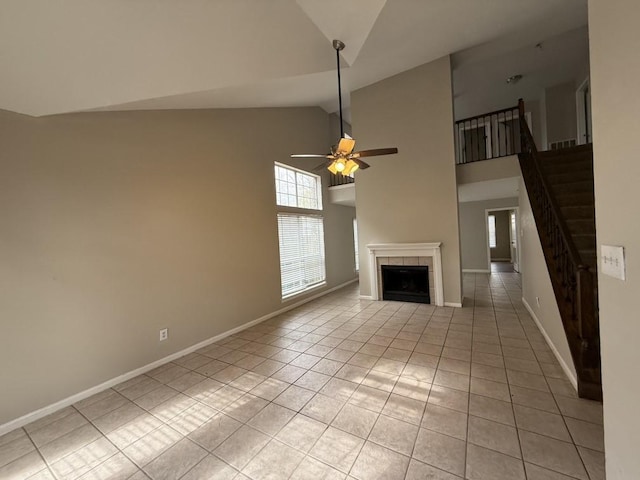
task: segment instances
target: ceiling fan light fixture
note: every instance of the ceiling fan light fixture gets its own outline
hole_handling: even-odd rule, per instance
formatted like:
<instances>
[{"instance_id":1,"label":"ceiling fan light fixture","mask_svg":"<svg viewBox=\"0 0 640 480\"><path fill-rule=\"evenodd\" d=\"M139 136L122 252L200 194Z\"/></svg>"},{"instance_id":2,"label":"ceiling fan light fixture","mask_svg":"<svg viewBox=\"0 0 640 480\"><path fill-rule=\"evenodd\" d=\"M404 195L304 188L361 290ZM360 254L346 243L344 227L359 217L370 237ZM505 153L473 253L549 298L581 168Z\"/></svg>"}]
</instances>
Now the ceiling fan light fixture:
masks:
<instances>
[{"instance_id":1,"label":"ceiling fan light fixture","mask_svg":"<svg viewBox=\"0 0 640 480\"><path fill-rule=\"evenodd\" d=\"M336 174L341 174L346 176L350 175L359 169L359 165L353 160L349 158L345 157L338 157L332 162L330 164L327 168L331 173Z\"/></svg>"},{"instance_id":2,"label":"ceiling fan light fixture","mask_svg":"<svg viewBox=\"0 0 640 480\"><path fill-rule=\"evenodd\" d=\"M357 170L359 169L359 165L354 161L350 159L349 159L346 164L345 170L341 173L348 176L352 174Z\"/></svg>"}]
</instances>

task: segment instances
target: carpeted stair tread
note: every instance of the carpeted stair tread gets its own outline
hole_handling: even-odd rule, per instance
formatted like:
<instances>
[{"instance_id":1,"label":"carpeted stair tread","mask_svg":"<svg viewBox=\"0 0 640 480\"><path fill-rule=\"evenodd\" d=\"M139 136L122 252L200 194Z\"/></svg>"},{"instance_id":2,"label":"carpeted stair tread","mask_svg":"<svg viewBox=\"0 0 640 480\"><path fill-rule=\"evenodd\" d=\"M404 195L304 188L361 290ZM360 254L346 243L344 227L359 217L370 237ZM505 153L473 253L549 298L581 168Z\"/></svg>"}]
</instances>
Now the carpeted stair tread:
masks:
<instances>
[{"instance_id":1,"label":"carpeted stair tread","mask_svg":"<svg viewBox=\"0 0 640 480\"><path fill-rule=\"evenodd\" d=\"M574 234L595 234L595 220L592 216L592 218L565 218L565 221L570 231Z\"/></svg>"}]
</instances>

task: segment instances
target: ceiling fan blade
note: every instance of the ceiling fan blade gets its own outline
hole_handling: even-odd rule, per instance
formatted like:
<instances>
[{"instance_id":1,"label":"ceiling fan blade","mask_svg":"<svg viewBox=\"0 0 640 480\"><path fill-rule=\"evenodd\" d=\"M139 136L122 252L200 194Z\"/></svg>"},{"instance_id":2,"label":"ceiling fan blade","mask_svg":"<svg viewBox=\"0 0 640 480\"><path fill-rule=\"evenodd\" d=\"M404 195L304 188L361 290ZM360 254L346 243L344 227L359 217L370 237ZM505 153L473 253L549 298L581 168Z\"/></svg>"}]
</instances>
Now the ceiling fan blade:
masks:
<instances>
[{"instance_id":1,"label":"ceiling fan blade","mask_svg":"<svg viewBox=\"0 0 640 480\"><path fill-rule=\"evenodd\" d=\"M334 160L332 159L319 165L313 168L313 171L320 171L325 169L330 165L332 164Z\"/></svg>"},{"instance_id":2,"label":"ceiling fan blade","mask_svg":"<svg viewBox=\"0 0 640 480\"><path fill-rule=\"evenodd\" d=\"M364 150L359 152L355 152L351 155L355 158L358 158L374 156L387 155L394 154L398 153L398 149L395 147L391 148L382 148L378 149Z\"/></svg>"},{"instance_id":3,"label":"ceiling fan blade","mask_svg":"<svg viewBox=\"0 0 640 480\"><path fill-rule=\"evenodd\" d=\"M355 140L347 136L341 138L337 147L336 152L340 154L349 155L353 150L355 146Z\"/></svg>"},{"instance_id":4,"label":"ceiling fan blade","mask_svg":"<svg viewBox=\"0 0 640 480\"><path fill-rule=\"evenodd\" d=\"M292 154L291 157L294 158L330 158L330 154Z\"/></svg>"},{"instance_id":5,"label":"ceiling fan blade","mask_svg":"<svg viewBox=\"0 0 640 480\"><path fill-rule=\"evenodd\" d=\"M370 166L369 164L357 158L352 158L351 160L355 162L359 167L359 169L363 170L369 168Z\"/></svg>"}]
</instances>

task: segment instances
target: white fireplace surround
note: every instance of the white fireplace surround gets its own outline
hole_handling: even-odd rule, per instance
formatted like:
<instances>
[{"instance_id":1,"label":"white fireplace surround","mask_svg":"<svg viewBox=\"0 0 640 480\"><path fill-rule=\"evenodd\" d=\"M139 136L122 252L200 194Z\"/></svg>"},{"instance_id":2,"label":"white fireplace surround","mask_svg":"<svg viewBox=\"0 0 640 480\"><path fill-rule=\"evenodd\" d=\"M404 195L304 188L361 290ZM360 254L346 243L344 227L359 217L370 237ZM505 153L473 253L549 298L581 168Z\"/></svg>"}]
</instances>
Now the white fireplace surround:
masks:
<instances>
[{"instance_id":1,"label":"white fireplace surround","mask_svg":"<svg viewBox=\"0 0 640 480\"><path fill-rule=\"evenodd\" d=\"M435 298L435 305L440 306L444 306L443 280L442 275L441 242L435 243L398 243L370 244L366 246L369 251L370 265L371 289L371 300L379 300L380 285L378 285L377 262L378 257L432 257Z\"/></svg>"}]
</instances>

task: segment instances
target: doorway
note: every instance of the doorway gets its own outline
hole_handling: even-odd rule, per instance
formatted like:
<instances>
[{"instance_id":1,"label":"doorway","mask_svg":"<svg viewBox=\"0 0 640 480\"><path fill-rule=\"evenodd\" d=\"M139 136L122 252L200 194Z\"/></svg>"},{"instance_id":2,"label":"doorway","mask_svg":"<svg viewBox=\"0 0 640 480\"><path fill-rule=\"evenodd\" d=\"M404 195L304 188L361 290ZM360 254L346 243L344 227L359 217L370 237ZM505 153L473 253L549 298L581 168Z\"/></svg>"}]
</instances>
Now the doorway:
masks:
<instances>
[{"instance_id":1,"label":"doorway","mask_svg":"<svg viewBox=\"0 0 640 480\"><path fill-rule=\"evenodd\" d=\"M485 209L486 240L487 248L488 270L492 272L497 271L503 272L508 271L520 272L519 229L519 216L518 207L502 207L504 208Z\"/></svg>"}]
</instances>

